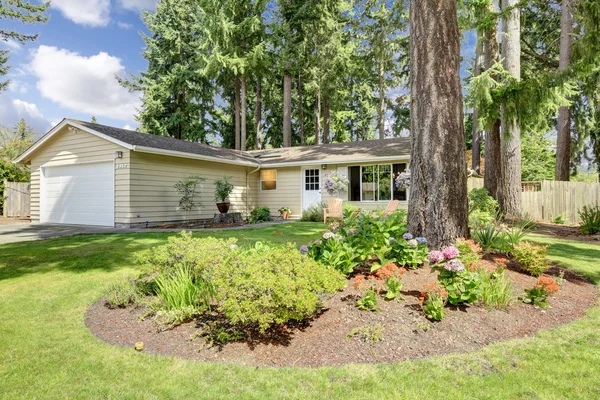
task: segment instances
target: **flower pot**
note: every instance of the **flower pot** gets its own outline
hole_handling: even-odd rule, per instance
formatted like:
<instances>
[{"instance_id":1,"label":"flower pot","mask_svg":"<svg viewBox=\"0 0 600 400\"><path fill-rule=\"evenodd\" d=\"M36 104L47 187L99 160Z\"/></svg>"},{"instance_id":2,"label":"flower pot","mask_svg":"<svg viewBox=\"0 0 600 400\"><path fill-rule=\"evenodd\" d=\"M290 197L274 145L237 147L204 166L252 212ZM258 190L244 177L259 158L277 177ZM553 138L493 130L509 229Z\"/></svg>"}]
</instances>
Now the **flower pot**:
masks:
<instances>
[{"instance_id":1,"label":"flower pot","mask_svg":"<svg viewBox=\"0 0 600 400\"><path fill-rule=\"evenodd\" d=\"M282 219L286 220L286 218L287 220L289 216L289 212L281 212Z\"/></svg>"},{"instance_id":2,"label":"flower pot","mask_svg":"<svg viewBox=\"0 0 600 400\"><path fill-rule=\"evenodd\" d=\"M221 214L226 214L228 211L230 207L231 202L218 202L220 203L216 203L216 205L218 209Z\"/></svg>"}]
</instances>

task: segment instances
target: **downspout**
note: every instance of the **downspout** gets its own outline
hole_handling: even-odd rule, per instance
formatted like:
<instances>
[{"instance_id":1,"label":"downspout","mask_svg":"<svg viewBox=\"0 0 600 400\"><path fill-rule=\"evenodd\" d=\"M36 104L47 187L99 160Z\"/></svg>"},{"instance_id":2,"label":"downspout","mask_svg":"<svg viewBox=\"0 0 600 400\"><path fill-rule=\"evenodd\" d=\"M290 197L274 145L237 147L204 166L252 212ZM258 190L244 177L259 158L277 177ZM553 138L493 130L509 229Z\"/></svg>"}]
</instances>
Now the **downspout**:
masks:
<instances>
[{"instance_id":1,"label":"downspout","mask_svg":"<svg viewBox=\"0 0 600 400\"><path fill-rule=\"evenodd\" d=\"M246 206L245 204L246 211L246 215L249 215L249 208L248 204L249 200L249 188L250 190L249 183L249 177L254 173L260 170L261 168L260 164L256 169L251 171L252 172L247 173L246 178Z\"/></svg>"}]
</instances>

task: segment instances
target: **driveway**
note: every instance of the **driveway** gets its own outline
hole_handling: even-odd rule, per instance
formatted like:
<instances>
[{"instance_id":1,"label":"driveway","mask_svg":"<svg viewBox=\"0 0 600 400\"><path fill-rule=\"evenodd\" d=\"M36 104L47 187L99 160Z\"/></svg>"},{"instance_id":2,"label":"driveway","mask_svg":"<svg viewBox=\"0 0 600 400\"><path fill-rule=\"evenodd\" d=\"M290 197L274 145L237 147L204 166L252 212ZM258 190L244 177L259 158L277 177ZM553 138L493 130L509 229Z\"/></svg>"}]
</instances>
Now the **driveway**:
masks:
<instances>
[{"instance_id":1,"label":"driveway","mask_svg":"<svg viewBox=\"0 0 600 400\"><path fill-rule=\"evenodd\" d=\"M77 225L40 224L33 223L14 223L12 224L0 225L0 244L37 240L57 237L68 236L79 234L108 233L114 233L126 231L126 229L120 229L108 227L81 226Z\"/></svg>"}]
</instances>

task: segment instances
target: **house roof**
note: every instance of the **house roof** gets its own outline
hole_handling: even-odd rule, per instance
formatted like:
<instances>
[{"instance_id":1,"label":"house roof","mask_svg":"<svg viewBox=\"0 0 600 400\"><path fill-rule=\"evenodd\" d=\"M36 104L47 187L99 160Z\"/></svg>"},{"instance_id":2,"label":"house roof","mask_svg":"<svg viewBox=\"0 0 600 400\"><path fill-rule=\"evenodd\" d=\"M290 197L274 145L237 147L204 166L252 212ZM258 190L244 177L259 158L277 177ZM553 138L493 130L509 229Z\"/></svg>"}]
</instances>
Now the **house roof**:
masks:
<instances>
[{"instance_id":1,"label":"house roof","mask_svg":"<svg viewBox=\"0 0 600 400\"><path fill-rule=\"evenodd\" d=\"M65 119L55 127L15 160L16 164L28 161L32 153L51 137L67 125L80 129L134 151L199 159L217 162L253 166L289 166L319 163L344 162L366 162L389 159L406 158L410 157L410 138L400 138L308 146L250 151L245 152L149 134L94 123L71 119Z\"/></svg>"}]
</instances>

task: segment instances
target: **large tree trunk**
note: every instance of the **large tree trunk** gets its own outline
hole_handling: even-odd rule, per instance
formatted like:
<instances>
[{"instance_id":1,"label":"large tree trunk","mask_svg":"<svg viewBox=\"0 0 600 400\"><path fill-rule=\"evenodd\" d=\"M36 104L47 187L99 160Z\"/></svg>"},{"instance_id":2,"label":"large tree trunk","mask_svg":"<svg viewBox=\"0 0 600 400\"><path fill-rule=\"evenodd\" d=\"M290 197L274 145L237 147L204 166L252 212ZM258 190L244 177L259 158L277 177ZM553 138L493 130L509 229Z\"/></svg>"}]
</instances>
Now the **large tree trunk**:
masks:
<instances>
[{"instance_id":1,"label":"large tree trunk","mask_svg":"<svg viewBox=\"0 0 600 400\"><path fill-rule=\"evenodd\" d=\"M241 85L240 80L237 76L235 79L235 138L235 149L239 151L241 147L240 136L240 130L241 126L240 115L240 97Z\"/></svg>"},{"instance_id":2,"label":"large tree trunk","mask_svg":"<svg viewBox=\"0 0 600 400\"><path fill-rule=\"evenodd\" d=\"M478 124L478 111L475 107L472 112L472 164L471 168L478 174L480 173L481 141L481 135ZM482 49L483 45L480 32L477 32L477 39L474 70L473 75L476 77L480 75L481 71L481 67Z\"/></svg>"},{"instance_id":3,"label":"large tree trunk","mask_svg":"<svg viewBox=\"0 0 600 400\"><path fill-rule=\"evenodd\" d=\"M330 142L330 105L328 96L327 95L323 97L323 143L325 144L329 144Z\"/></svg>"},{"instance_id":4,"label":"large tree trunk","mask_svg":"<svg viewBox=\"0 0 600 400\"><path fill-rule=\"evenodd\" d=\"M379 139L385 139L385 73L383 60L380 60L379 67L379 96L378 119Z\"/></svg>"},{"instance_id":5,"label":"large tree trunk","mask_svg":"<svg viewBox=\"0 0 600 400\"><path fill-rule=\"evenodd\" d=\"M408 218L409 230L413 235L426 237L434 250L452 243L456 238L468 236L468 214L465 136L460 78L460 38L457 15L457 4L455 0L411 0L410 13L411 28L410 37L411 109L411 185Z\"/></svg>"},{"instance_id":6,"label":"large tree trunk","mask_svg":"<svg viewBox=\"0 0 600 400\"><path fill-rule=\"evenodd\" d=\"M255 139L255 148L259 151L262 147L262 91L261 78L258 76L256 86L256 102L255 125L255 130L256 134Z\"/></svg>"},{"instance_id":7,"label":"large tree trunk","mask_svg":"<svg viewBox=\"0 0 600 400\"><path fill-rule=\"evenodd\" d=\"M502 194L502 171L501 140L500 133L501 121L498 119L491 122L491 125L486 133L485 142L485 155L484 186L490 195L497 200L501 202ZM489 26L485 34L485 65L486 69L490 69L499 60L498 31L497 21ZM492 5L490 5L492 12L498 12L497 2L494 0Z\"/></svg>"},{"instance_id":8,"label":"large tree trunk","mask_svg":"<svg viewBox=\"0 0 600 400\"><path fill-rule=\"evenodd\" d=\"M506 111L510 108L514 108L514 104L504 104L502 110L502 184L503 190L500 205L505 216L511 218L517 218L521 216L522 189L521 182L521 151L520 128L518 117ZM520 11L517 6L519 0L503 0L503 11L509 10L503 19L503 39L502 46L504 62L504 68L518 80L520 80L521 70L520 57L521 53L520 38Z\"/></svg>"},{"instance_id":9,"label":"large tree trunk","mask_svg":"<svg viewBox=\"0 0 600 400\"><path fill-rule=\"evenodd\" d=\"M240 143L241 141L240 151L246 151L247 143L247 100L246 75L244 74L241 79L241 136Z\"/></svg>"},{"instance_id":10,"label":"large tree trunk","mask_svg":"<svg viewBox=\"0 0 600 400\"><path fill-rule=\"evenodd\" d=\"M571 134L571 121L570 110L568 106L564 106L559 108L559 113L557 123L557 139L556 162L556 170L555 179L561 181L568 181L570 177ZM569 68L572 49L573 15L572 4L572 0L562 0L561 32L560 41L560 49L559 70L563 72Z\"/></svg>"},{"instance_id":11,"label":"large tree trunk","mask_svg":"<svg viewBox=\"0 0 600 400\"><path fill-rule=\"evenodd\" d=\"M291 76L289 71L284 71L284 80L283 84L284 88L283 99L284 104L283 117L283 147L291 147L291 82Z\"/></svg>"},{"instance_id":12,"label":"large tree trunk","mask_svg":"<svg viewBox=\"0 0 600 400\"><path fill-rule=\"evenodd\" d=\"M303 95L302 76L300 72L298 75L298 90L299 112L299 123L300 139L300 143L303 147L305 144L304 120L303 101Z\"/></svg>"},{"instance_id":13,"label":"large tree trunk","mask_svg":"<svg viewBox=\"0 0 600 400\"><path fill-rule=\"evenodd\" d=\"M320 106L321 99L320 92L321 91L317 90L315 102L315 143L316 145L320 144L320 123L321 105Z\"/></svg>"}]
</instances>

